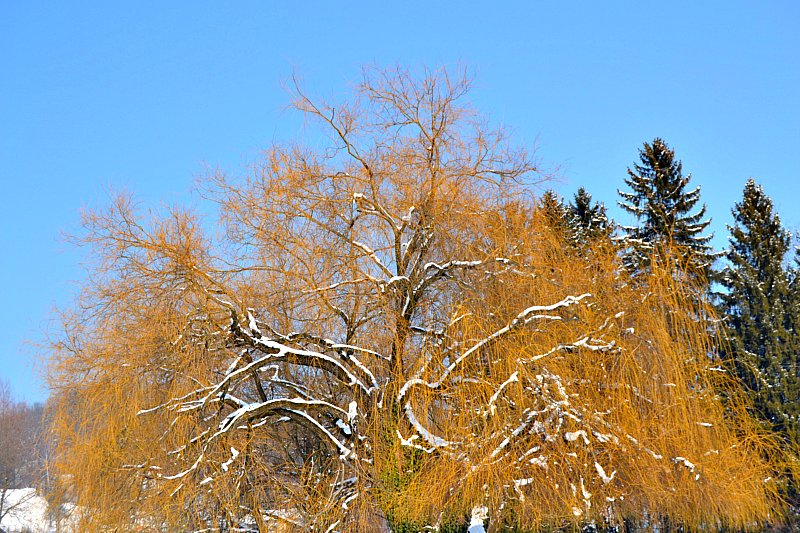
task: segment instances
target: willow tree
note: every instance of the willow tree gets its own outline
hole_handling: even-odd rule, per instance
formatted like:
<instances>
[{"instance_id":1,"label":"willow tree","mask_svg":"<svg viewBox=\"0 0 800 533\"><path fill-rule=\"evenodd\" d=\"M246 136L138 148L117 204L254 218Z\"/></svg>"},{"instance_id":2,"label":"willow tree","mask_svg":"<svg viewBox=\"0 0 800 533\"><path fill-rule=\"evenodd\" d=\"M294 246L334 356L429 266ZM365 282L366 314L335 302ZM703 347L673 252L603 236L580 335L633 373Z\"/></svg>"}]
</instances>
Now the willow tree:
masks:
<instances>
[{"instance_id":1,"label":"willow tree","mask_svg":"<svg viewBox=\"0 0 800 533\"><path fill-rule=\"evenodd\" d=\"M209 175L203 197L217 204L223 230L216 241L203 230L211 224L182 209L145 218L123 197L104 211L86 214L83 241L89 248L93 267L80 301L67 313L50 375L57 406L58 469L69 477L86 529L137 524L188 530L266 530L274 520L302 530L353 531L462 522L470 511L489 514L490 527L576 524L660 516L693 525L747 525L770 518L776 503L770 465L746 455L762 443L734 402L720 406L715 371L706 355L711 350L692 289L653 268L648 285L628 283L610 244L587 259L569 253L544 221L528 187L542 178L526 151L512 146L504 130L492 128L465 103L469 80L437 70L416 78L404 70L367 72L352 101L333 105L313 100L298 90L295 106L328 133L326 144L273 146L245 178Z\"/></svg>"}]
</instances>

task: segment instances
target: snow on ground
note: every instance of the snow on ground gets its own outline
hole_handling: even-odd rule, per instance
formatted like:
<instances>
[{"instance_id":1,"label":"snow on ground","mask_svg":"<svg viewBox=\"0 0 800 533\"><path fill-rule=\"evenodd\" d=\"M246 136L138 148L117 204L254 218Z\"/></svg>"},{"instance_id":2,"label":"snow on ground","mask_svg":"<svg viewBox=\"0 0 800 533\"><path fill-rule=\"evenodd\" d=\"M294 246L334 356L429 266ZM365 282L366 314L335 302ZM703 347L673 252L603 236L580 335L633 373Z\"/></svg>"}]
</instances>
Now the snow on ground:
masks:
<instances>
[{"instance_id":1,"label":"snow on ground","mask_svg":"<svg viewBox=\"0 0 800 533\"><path fill-rule=\"evenodd\" d=\"M485 529L484 524L488 517L488 508L483 506L477 506L472 509L470 525L469 526L468 533L485 533Z\"/></svg>"},{"instance_id":2,"label":"snow on ground","mask_svg":"<svg viewBox=\"0 0 800 533\"><path fill-rule=\"evenodd\" d=\"M44 497L38 494L34 488L24 488L22 489L10 489L6 491L2 512L6 513L0 520L0 531L7 533L49 533L57 531L68 532L72 529L62 522L61 527L57 529L56 524L49 519L47 502Z\"/></svg>"},{"instance_id":3,"label":"snow on ground","mask_svg":"<svg viewBox=\"0 0 800 533\"><path fill-rule=\"evenodd\" d=\"M76 531L69 516L65 516L58 525L48 513L48 507L45 498L37 493L35 488L25 488L23 489L10 489L6 491L3 510L4 515L0 521L0 533L71 533ZM282 510L266 511L265 516L269 521L272 527L269 531L283 531L285 526L289 524L299 525L303 520L295 512ZM485 533L485 523L488 518L488 508L481 506L477 506L472 510L468 533Z\"/></svg>"}]
</instances>

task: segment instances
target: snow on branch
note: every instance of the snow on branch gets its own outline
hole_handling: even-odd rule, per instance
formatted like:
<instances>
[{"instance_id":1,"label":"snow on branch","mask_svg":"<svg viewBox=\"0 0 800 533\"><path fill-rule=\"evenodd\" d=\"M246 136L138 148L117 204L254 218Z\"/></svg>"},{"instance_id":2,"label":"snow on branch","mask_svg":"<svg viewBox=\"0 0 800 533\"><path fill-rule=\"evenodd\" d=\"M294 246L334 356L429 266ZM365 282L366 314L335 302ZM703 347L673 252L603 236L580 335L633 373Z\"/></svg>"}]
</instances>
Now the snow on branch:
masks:
<instances>
[{"instance_id":1,"label":"snow on branch","mask_svg":"<svg viewBox=\"0 0 800 533\"><path fill-rule=\"evenodd\" d=\"M411 388L418 385L433 389L438 388L463 361L485 348L490 346L504 336L517 329L523 327L536 320L562 320L559 315L537 314L546 311L553 311L578 304L583 299L591 296L588 292L579 296L569 296L554 304L542 306L531 306L521 312L508 324L477 343L464 352L447 367L437 381L429 382L419 378L413 378L407 381L401 388L397 396L398 403Z\"/></svg>"}]
</instances>

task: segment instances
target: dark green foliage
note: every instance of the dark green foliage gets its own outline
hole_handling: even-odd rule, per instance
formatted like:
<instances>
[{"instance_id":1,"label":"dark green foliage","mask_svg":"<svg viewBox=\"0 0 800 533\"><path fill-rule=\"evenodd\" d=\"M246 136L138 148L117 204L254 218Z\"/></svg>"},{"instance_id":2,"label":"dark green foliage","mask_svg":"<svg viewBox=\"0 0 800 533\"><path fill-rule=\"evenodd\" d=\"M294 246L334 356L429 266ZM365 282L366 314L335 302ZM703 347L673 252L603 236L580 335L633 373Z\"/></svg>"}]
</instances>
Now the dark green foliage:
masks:
<instances>
[{"instance_id":1,"label":"dark green foliage","mask_svg":"<svg viewBox=\"0 0 800 533\"><path fill-rule=\"evenodd\" d=\"M546 223L560 235L566 246L584 251L600 238L611 236L611 225L606 214L605 206L596 202L592 202L592 197L584 188L580 188L574 196L573 201L567 204L552 190L547 190L539 200L539 205L544 214Z\"/></svg>"},{"instance_id":2,"label":"dark green foliage","mask_svg":"<svg viewBox=\"0 0 800 533\"><path fill-rule=\"evenodd\" d=\"M571 228L569 216L569 212L563 201L554 191L549 189L542 196L539 201L540 209L543 210L547 224L558 232L562 234L569 240L571 240Z\"/></svg>"},{"instance_id":3,"label":"dark green foliage","mask_svg":"<svg viewBox=\"0 0 800 533\"><path fill-rule=\"evenodd\" d=\"M425 525L417 522L404 520L395 520L391 514L388 514L387 520L391 529L392 533L423 533L427 531L438 531L441 533L467 533L469 525L469 520L464 517L459 519L453 518L443 518L442 522L436 526Z\"/></svg>"},{"instance_id":4,"label":"dark green foliage","mask_svg":"<svg viewBox=\"0 0 800 533\"><path fill-rule=\"evenodd\" d=\"M572 228L578 241L583 244L593 241L599 238L609 236L612 230L612 226L606 214L606 209L604 205L596 202L593 203L591 194L587 192L585 188L580 187L567 208L569 221Z\"/></svg>"},{"instance_id":5,"label":"dark green foliage","mask_svg":"<svg viewBox=\"0 0 800 533\"><path fill-rule=\"evenodd\" d=\"M627 264L633 270L646 269L653 251L658 252L668 245L673 245L677 248L684 269L709 279L715 256L709 243L713 235L703 235L711 220L703 220L706 209L704 205L692 214L700 198L700 188L686 190L691 175L683 176L681 162L675 159L674 151L661 138L655 138L652 144L646 143L639 153L640 163L628 170L628 177L625 181L631 192L618 191L622 199L619 206L636 217L638 225L624 228L630 248Z\"/></svg>"},{"instance_id":6,"label":"dark green foliage","mask_svg":"<svg viewBox=\"0 0 800 533\"><path fill-rule=\"evenodd\" d=\"M790 304L790 315L788 327L795 336L800 336L800 246L795 247L794 260L790 273L790 286L789 290L790 294L789 300ZM796 236L800 240L800 233Z\"/></svg>"},{"instance_id":7,"label":"dark green foliage","mask_svg":"<svg viewBox=\"0 0 800 533\"><path fill-rule=\"evenodd\" d=\"M734 225L730 228L730 248L726 255L729 264L722 272L720 283L727 291L720 296L720 309L724 318L730 344L728 356L733 359L737 373L752 397L755 410L772 428L791 440L798 439L800 407L800 366L800 339L797 333L797 298L793 296L792 285L797 283L797 279L792 280L783 265L790 243L790 235L783 227L770 199L751 178L745 186L743 200L733 208Z\"/></svg>"},{"instance_id":8,"label":"dark green foliage","mask_svg":"<svg viewBox=\"0 0 800 533\"><path fill-rule=\"evenodd\" d=\"M423 463L426 456L425 452L417 449L402 448L402 458L396 468L388 469L382 472L380 482L384 493L401 493L405 491L413 477L417 475L423 467ZM384 509L385 515L390 528L393 533L419 533L436 530L442 533L466 533L470 518L463 516L446 515L439 517L438 529L434 529L434 526L399 515L393 509Z\"/></svg>"}]
</instances>

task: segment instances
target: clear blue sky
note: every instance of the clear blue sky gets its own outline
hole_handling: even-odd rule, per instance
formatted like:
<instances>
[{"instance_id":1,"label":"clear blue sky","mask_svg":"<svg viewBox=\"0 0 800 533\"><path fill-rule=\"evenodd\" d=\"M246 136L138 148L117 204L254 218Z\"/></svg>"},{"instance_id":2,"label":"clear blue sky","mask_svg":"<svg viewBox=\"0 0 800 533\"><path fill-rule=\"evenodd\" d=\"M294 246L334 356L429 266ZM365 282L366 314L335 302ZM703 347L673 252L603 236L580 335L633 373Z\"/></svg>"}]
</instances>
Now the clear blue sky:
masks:
<instances>
[{"instance_id":1,"label":"clear blue sky","mask_svg":"<svg viewBox=\"0 0 800 533\"><path fill-rule=\"evenodd\" d=\"M192 181L209 164L237 173L267 145L296 131L297 121L285 108L289 98L282 85L295 70L318 95L339 93L358 78L362 64L468 65L478 74L473 99L482 111L514 128L519 142L538 145L538 156L545 165L560 168L559 192L568 196L581 184L610 206L642 142L659 135L670 143L702 189L721 247L730 210L750 175L762 183L789 227L800 228L800 3L796 1L544 2L416 2L41 2L33 0L2 3L0 16L0 378L10 382L18 398L33 401L47 397L32 362L37 352L25 340L38 341L51 322L53 306L67 304L82 274L78 255L59 239L62 232L76 229L81 207L102 204L110 186L133 190L146 205L191 200Z\"/></svg>"}]
</instances>

